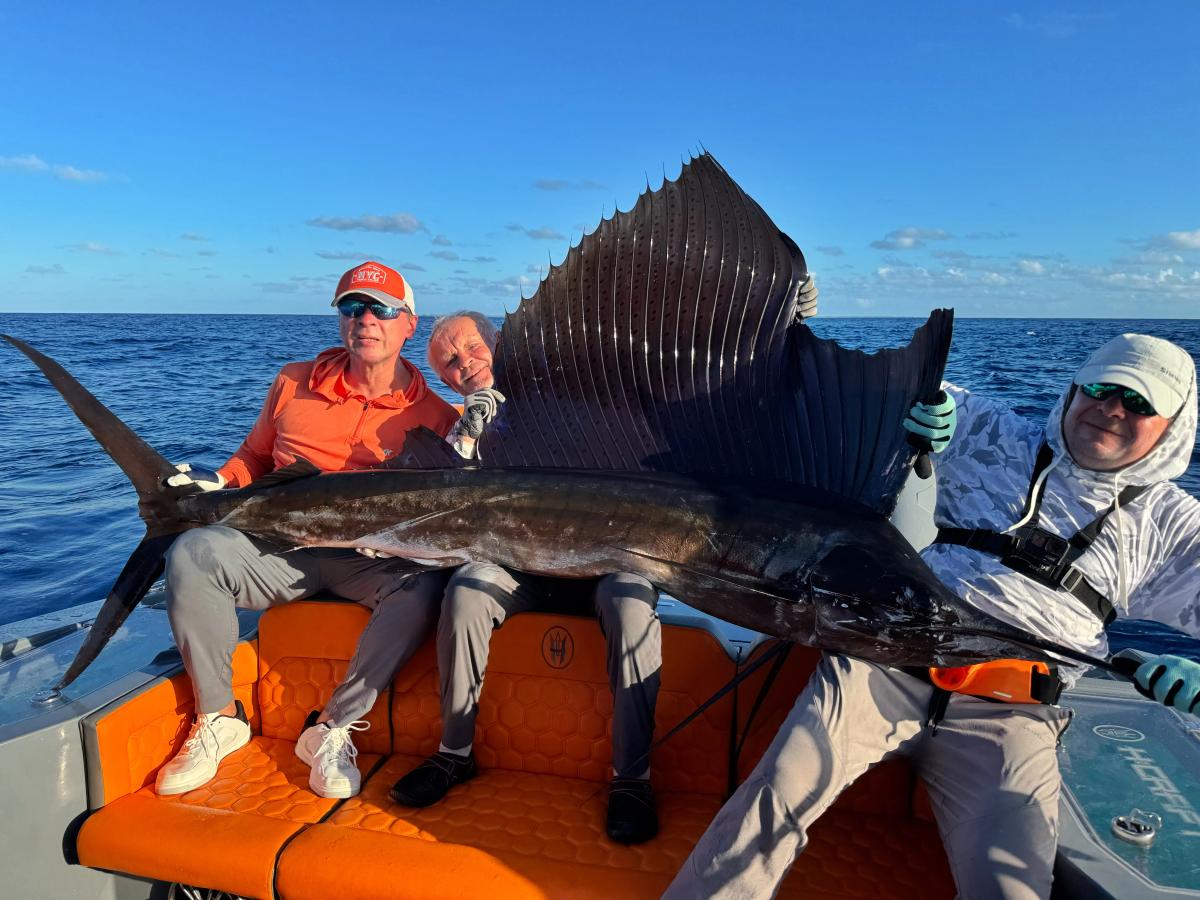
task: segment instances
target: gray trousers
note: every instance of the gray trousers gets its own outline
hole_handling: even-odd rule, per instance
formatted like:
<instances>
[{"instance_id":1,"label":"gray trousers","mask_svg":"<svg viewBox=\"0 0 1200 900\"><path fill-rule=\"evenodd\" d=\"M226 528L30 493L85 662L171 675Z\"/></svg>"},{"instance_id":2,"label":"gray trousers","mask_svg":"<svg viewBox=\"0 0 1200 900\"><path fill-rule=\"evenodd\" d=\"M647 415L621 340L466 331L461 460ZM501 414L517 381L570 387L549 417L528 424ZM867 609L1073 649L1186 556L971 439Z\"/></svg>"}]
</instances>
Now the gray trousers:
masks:
<instances>
[{"instance_id":1,"label":"gray trousers","mask_svg":"<svg viewBox=\"0 0 1200 900\"><path fill-rule=\"evenodd\" d=\"M792 863L807 843L807 829L849 784L879 761L895 756L910 757L927 787L960 898L1048 898L1057 837L1059 777L1055 746L1070 720L1070 711L1057 707L995 703L955 694L935 735L925 726L933 687L899 671L843 656L825 655L764 757L707 829L664 896L673 900L700 898L768 898L774 895Z\"/></svg>"},{"instance_id":2,"label":"gray trousers","mask_svg":"<svg viewBox=\"0 0 1200 900\"><path fill-rule=\"evenodd\" d=\"M167 613L186 669L191 678L199 712L216 712L232 702L232 655L239 635L235 607L260 610L325 591L362 604L373 610L342 683L336 689L325 711L328 722L341 727L367 714L399 668L414 653L431 630L447 575L445 571L413 571L414 564L400 559L372 559L348 549L302 549L283 552L277 547L225 526L214 525L187 531L173 543L166 560Z\"/></svg>"},{"instance_id":3,"label":"gray trousers","mask_svg":"<svg viewBox=\"0 0 1200 900\"><path fill-rule=\"evenodd\" d=\"M488 659L492 632L501 626L508 616L540 606L544 580L489 564L470 563L459 568L448 581L438 627L437 648L441 682L442 744L455 750L473 743L476 716ZM661 626L656 613L657 592L649 582L635 574L620 573L603 577L595 589L594 607L607 642L607 669L614 700L613 767L617 777L639 777L648 767L661 665Z\"/></svg>"}]
</instances>

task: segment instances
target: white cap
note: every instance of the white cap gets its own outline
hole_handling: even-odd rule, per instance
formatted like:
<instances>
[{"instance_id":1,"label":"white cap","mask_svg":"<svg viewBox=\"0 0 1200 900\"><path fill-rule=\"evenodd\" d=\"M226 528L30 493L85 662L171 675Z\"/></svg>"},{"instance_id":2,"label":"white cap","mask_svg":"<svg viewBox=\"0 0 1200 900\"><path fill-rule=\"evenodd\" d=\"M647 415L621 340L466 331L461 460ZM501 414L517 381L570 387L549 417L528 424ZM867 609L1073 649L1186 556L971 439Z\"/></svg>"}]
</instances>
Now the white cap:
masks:
<instances>
[{"instance_id":1,"label":"white cap","mask_svg":"<svg viewBox=\"0 0 1200 900\"><path fill-rule=\"evenodd\" d=\"M1093 352L1074 377L1074 384L1109 383L1135 390L1148 400L1158 415L1169 418L1178 413L1189 393L1196 369L1193 360L1184 349L1166 340L1146 335L1127 333L1112 339Z\"/></svg>"}]
</instances>

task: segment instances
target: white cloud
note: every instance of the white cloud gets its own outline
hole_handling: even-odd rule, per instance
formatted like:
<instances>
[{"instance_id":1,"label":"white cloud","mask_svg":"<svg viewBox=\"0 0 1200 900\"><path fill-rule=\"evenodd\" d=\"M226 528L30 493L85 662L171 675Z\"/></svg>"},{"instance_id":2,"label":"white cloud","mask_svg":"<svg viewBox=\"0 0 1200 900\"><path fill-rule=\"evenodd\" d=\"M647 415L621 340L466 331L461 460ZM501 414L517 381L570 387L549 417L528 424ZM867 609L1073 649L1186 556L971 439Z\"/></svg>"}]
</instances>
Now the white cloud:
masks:
<instances>
[{"instance_id":1,"label":"white cloud","mask_svg":"<svg viewBox=\"0 0 1200 900\"><path fill-rule=\"evenodd\" d=\"M1023 274L1043 276L1046 272L1046 267L1039 261L1027 259L1021 259L1018 264L1018 267Z\"/></svg>"},{"instance_id":2,"label":"white cloud","mask_svg":"<svg viewBox=\"0 0 1200 900\"><path fill-rule=\"evenodd\" d=\"M844 251L842 247L834 245L827 246L821 246L815 247L818 251L832 257L840 257L844 255Z\"/></svg>"},{"instance_id":3,"label":"white cloud","mask_svg":"<svg viewBox=\"0 0 1200 900\"><path fill-rule=\"evenodd\" d=\"M49 275L65 274L65 269L59 264L46 265L32 264L26 267L25 272L30 274Z\"/></svg>"},{"instance_id":4,"label":"white cloud","mask_svg":"<svg viewBox=\"0 0 1200 900\"><path fill-rule=\"evenodd\" d=\"M439 246L451 246L452 242L445 234L437 234L432 240L432 244Z\"/></svg>"},{"instance_id":5,"label":"white cloud","mask_svg":"<svg viewBox=\"0 0 1200 900\"><path fill-rule=\"evenodd\" d=\"M1193 230L1172 231L1165 234L1158 234L1145 239L1123 239L1124 243L1131 244L1149 252L1159 251L1170 252L1182 252L1200 251L1200 228Z\"/></svg>"},{"instance_id":6,"label":"white cloud","mask_svg":"<svg viewBox=\"0 0 1200 900\"><path fill-rule=\"evenodd\" d=\"M0 169L8 169L29 172L43 172L49 170L49 164L32 154L10 157L0 155Z\"/></svg>"},{"instance_id":7,"label":"white cloud","mask_svg":"<svg viewBox=\"0 0 1200 900\"><path fill-rule=\"evenodd\" d=\"M983 275L980 279L982 283L993 286L1002 286L1008 284L1008 279L998 273L989 271Z\"/></svg>"},{"instance_id":8,"label":"white cloud","mask_svg":"<svg viewBox=\"0 0 1200 900\"><path fill-rule=\"evenodd\" d=\"M1072 37L1084 28L1101 21L1111 19L1114 14L1103 12L1080 12L1051 11L1037 14L1028 20L1020 14L1014 13L1006 16L1002 19L1006 24L1016 29L1030 31L1049 39L1064 39Z\"/></svg>"},{"instance_id":9,"label":"white cloud","mask_svg":"<svg viewBox=\"0 0 1200 900\"><path fill-rule=\"evenodd\" d=\"M1174 248L1184 250L1200 250L1200 228L1192 231L1182 231L1168 232L1166 238L1168 245Z\"/></svg>"},{"instance_id":10,"label":"white cloud","mask_svg":"<svg viewBox=\"0 0 1200 900\"><path fill-rule=\"evenodd\" d=\"M307 225L337 230L360 230L374 232L408 234L427 230L426 226L410 213L398 213L390 215L381 215L365 214L356 218L340 217L317 217L306 221Z\"/></svg>"},{"instance_id":11,"label":"white cloud","mask_svg":"<svg viewBox=\"0 0 1200 900\"><path fill-rule=\"evenodd\" d=\"M1180 254L1161 250L1146 250L1134 257L1124 257L1113 260L1114 264L1125 265L1166 265L1183 263L1184 259Z\"/></svg>"},{"instance_id":12,"label":"white cloud","mask_svg":"<svg viewBox=\"0 0 1200 900\"><path fill-rule=\"evenodd\" d=\"M507 230L520 232L525 234L531 238L541 240L564 240L567 238L561 233L548 227L534 228L528 228L518 224L511 223L505 226Z\"/></svg>"},{"instance_id":13,"label":"white cloud","mask_svg":"<svg viewBox=\"0 0 1200 900\"><path fill-rule=\"evenodd\" d=\"M107 180L110 176L102 171L80 169L70 165L54 165L53 169L55 176L63 180L82 182L97 182Z\"/></svg>"},{"instance_id":14,"label":"white cloud","mask_svg":"<svg viewBox=\"0 0 1200 900\"><path fill-rule=\"evenodd\" d=\"M1005 240L1017 237L1017 234L1008 232L1001 231L999 232L975 232L969 233L964 237L969 240L981 240L990 241Z\"/></svg>"},{"instance_id":15,"label":"white cloud","mask_svg":"<svg viewBox=\"0 0 1200 900\"><path fill-rule=\"evenodd\" d=\"M932 274L926 268L919 266L904 266L886 265L877 268L875 274L879 279L895 284L912 284L931 285L944 275Z\"/></svg>"},{"instance_id":16,"label":"white cloud","mask_svg":"<svg viewBox=\"0 0 1200 900\"><path fill-rule=\"evenodd\" d=\"M465 275L457 275L452 280L462 289L476 291L495 296L510 296L523 292L525 288L536 285L536 280L528 278L523 275L515 275L500 279L490 279L481 277Z\"/></svg>"},{"instance_id":17,"label":"white cloud","mask_svg":"<svg viewBox=\"0 0 1200 900\"><path fill-rule=\"evenodd\" d=\"M92 253L103 255L120 255L118 251L102 243L93 241L86 241L71 245L68 245L64 248L78 252Z\"/></svg>"},{"instance_id":18,"label":"white cloud","mask_svg":"<svg viewBox=\"0 0 1200 900\"><path fill-rule=\"evenodd\" d=\"M870 244L871 248L882 250L900 250L917 249L924 246L926 241L951 239L953 235L941 229L928 229L912 227L908 227L892 231L882 239L874 241Z\"/></svg>"},{"instance_id":19,"label":"white cloud","mask_svg":"<svg viewBox=\"0 0 1200 900\"><path fill-rule=\"evenodd\" d=\"M32 153L19 156L0 156L0 168L31 173L42 173L49 172L61 180L80 182L95 182L107 180L111 175L102 171L83 169L70 165L48 163Z\"/></svg>"},{"instance_id":20,"label":"white cloud","mask_svg":"<svg viewBox=\"0 0 1200 900\"><path fill-rule=\"evenodd\" d=\"M315 251L316 255L323 259L341 261L362 261L380 258L379 255L352 250L345 251Z\"/></svg>"}]
</instances>

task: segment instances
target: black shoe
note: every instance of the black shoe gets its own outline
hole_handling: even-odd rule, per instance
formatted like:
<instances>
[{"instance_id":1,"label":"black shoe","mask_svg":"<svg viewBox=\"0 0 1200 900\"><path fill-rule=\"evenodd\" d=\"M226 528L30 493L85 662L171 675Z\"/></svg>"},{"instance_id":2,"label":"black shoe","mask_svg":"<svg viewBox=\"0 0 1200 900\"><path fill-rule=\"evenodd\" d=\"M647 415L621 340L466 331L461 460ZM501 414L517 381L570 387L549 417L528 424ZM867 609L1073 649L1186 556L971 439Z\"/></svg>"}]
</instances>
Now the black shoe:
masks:
<instances>
[{"instance_id":1,"label":"black shoe","mask_svg":"<svg viewBox=\"0 0 1200 900\"><path fill-rule=\"evenodd\" d=\"M473 755L462 756L443 752L438 752L397 781L391 789L390 796L393 801L407 806L421 808L429 806L442 799L452 786L463 783L476 776L478 770Z\"/></svg>"},{"instance_id":2,"label":"black shoe","mask_svg":"<svg viewBox=\"0 0 1200 900\"><path fill-rule=\"evenodd\" d=\"M645 842L657 835L659 826L654 795L649 779L616 778L611 782L606 824L606 830L609 837L616 842L629 845Z\"/></svg>"}]
</instances>

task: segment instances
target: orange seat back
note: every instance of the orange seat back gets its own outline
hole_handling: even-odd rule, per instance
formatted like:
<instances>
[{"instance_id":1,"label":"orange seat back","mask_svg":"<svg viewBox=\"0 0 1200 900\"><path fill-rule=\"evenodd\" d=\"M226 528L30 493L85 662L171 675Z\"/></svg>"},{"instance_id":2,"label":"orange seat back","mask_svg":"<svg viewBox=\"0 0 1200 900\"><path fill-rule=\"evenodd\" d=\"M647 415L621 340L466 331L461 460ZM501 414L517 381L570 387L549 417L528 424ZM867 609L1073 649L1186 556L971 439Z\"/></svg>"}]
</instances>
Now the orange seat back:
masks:
<instances>
[{"instance_id":1,"label":"orange seat back","mask_svg":"<svg viewBox=\"0 0 1200 900\"><path fill-rule=\"evenodd\" d=\"M606 642L595 619L542 613L526 613L513 617L494 633L476 728L474 751L481 767L604 781L611 777L611 735L612 701L606 669ZM668 626L664 628L664 660L658 702L656 734L662 735L723 685L733 673L733 664L715 639L698 629ZM656 751L651 762L661 789L719 794L725 789L730 720L729 700L719 703L674 739ZM423 755L435 752L441 735L436 659L431 647L424 648L396 678L392 709L396 753Z\"/></svg>"},{"instance_id":2,"label":"orange seat back","mask_svg":"<svg viewBox=\"0 0 1200 900\"><path fill-rule=\"evenodd\" d=\"M263 614L259 622L259 673L258 694L262 736L295 741L303 729L305 721L312 711L323 709L336 687L345 676L360 634L370 617L368 609L356 603L300 601L275 606ZM390 740L386 698L381 698L366 717L371 729L355 736L355 745L365 753L390 753Z\"/></svg>"}]
</instances>

